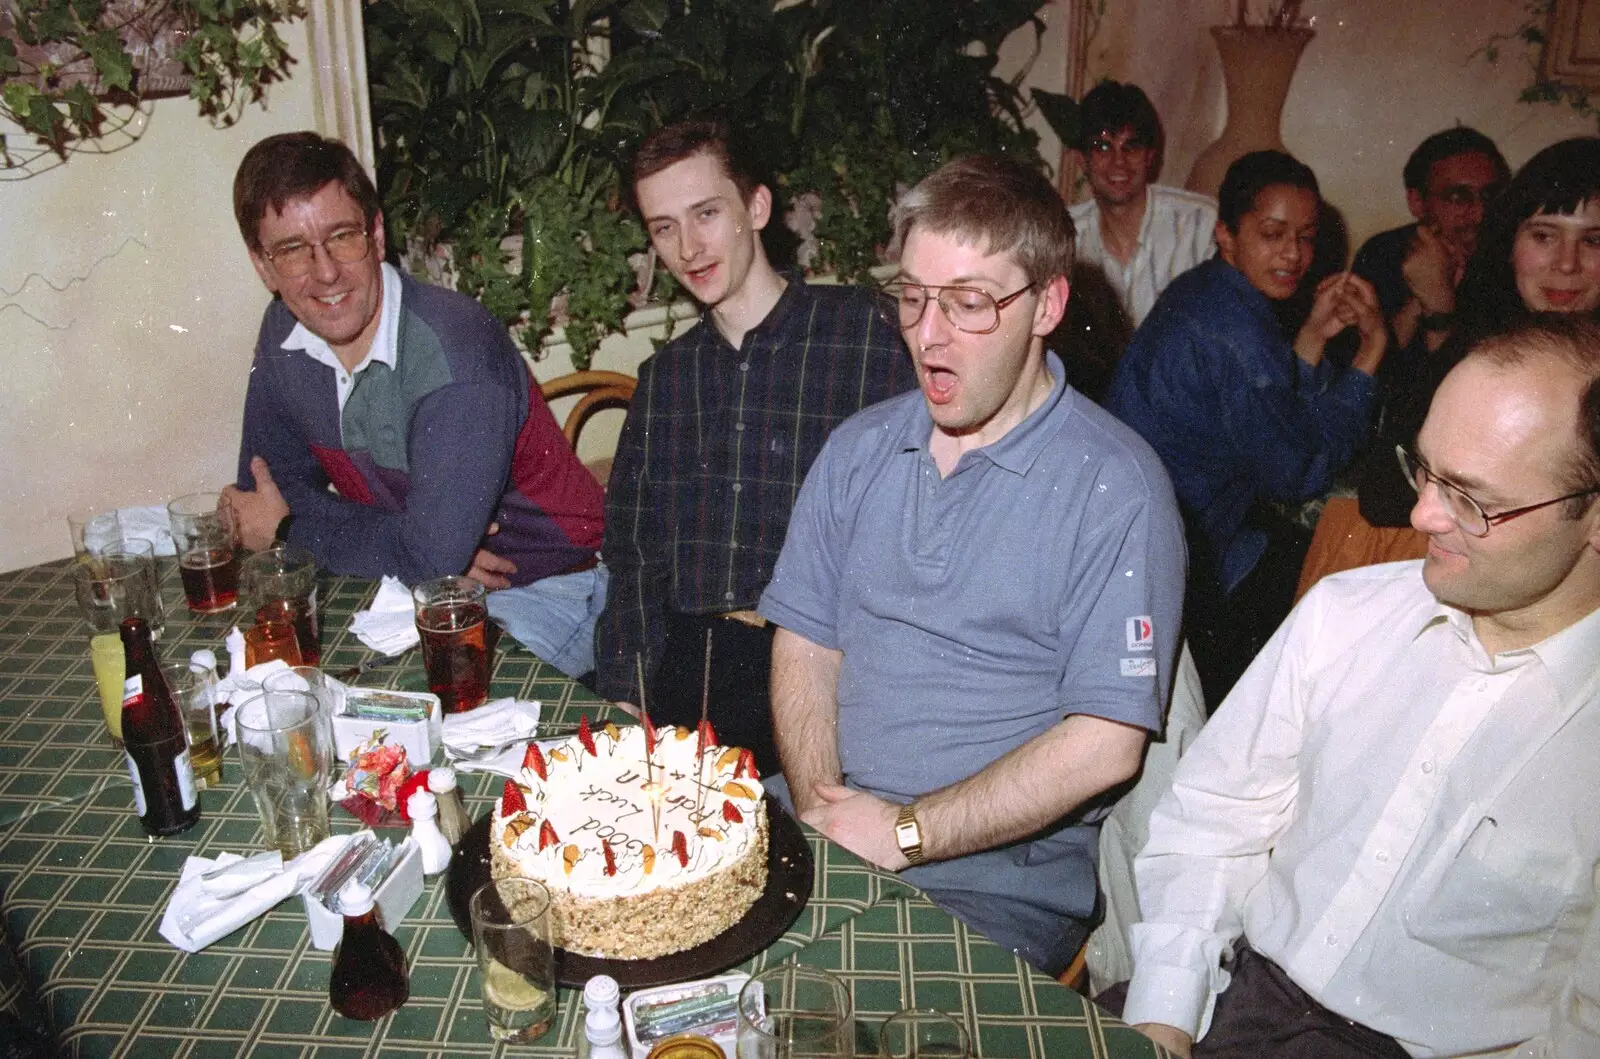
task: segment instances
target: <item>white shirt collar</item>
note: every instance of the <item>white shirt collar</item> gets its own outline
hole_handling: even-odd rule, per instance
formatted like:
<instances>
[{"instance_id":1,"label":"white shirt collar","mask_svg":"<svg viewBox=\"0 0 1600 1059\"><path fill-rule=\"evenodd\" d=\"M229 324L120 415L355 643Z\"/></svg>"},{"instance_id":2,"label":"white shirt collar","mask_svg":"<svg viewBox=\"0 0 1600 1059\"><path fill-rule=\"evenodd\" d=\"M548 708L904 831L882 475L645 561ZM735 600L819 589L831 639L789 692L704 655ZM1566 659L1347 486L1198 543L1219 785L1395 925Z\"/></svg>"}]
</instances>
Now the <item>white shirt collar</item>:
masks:
<instances>
[{"instance_id":1,"label":"white shirt collar","mask_svg":"<svg viewBox=\"0 0 1600 1059\"><path fill-rule=\"evenodd\" d=\"M1444 603L1438 603L1417 633L1443 622L1479 655L1486 659L1491 670L1529 654L1535 655L1545 667L1563 698L1568 700L1581 693L1594 672L1596 657L1600 657L1600 608L1538 643L1525 648L1503 652L1491 657L1487 656L1468 614Z\"/></svg>"},{"instance_id":2,"label":"white shirt collar","mask_svg":"<svg viewBox=\"0 0 1600 1059\"><path fill-rule=\"evenodd\" d=\"M379 314L379 323L366 357L348 375L355 376L375 360L394 370L397 361L398 327L401 304L401 285L399 273L394 267L385 262L380 264L383 286L382 301ZM320 362L333 367L337 375L345 375L343 366L329 344L298 321L281 345L284 350L301 350Z\"/></svg>"}]
</instances>

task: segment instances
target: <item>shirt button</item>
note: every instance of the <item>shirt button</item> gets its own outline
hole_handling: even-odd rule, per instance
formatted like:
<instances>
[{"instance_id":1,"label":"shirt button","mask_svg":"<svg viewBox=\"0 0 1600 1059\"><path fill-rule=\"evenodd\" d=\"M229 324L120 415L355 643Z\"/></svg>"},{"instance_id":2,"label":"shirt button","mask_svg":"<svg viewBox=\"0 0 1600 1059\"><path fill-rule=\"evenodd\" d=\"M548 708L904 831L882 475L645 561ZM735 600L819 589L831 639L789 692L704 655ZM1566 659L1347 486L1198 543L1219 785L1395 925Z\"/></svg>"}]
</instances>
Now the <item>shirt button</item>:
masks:
<instances>
[{"instance_id":1,"label":"shirt button","mask_svg":"<svg viewBox=\"0 0 1600 1059\"><path fill-rule=\"evenodd\" d=\"M735 424L735 428L736 432L741 432L745 430L746 426L743 422L739 422Z\"/></svg>"},{"instance_id":2,"label":"shirt button","mask_svg":"<svg viewBox=\"0 0 1600 1059\"><path fill-rule=\"evenodd\" d=\"M1338 942L1336 935L1330 932L1325 939L1326 944L1330 946L1335 946Z\"/></svg>"},{"instance_id":3,"label":"shirt button","mask_svg":"<svg viewBox=\"0 0 1600 1059\"><path fill-rule=\"evenodd\" d=\"M735 482L732 486L732 490L734 493L738 493L742 492L742 483Z\"/></svg>"},{"instance_id":4,"label":"shirt button","mask_svg":"<svg viewBox=\"0 0 1600 1059\"><path fill-rule=\"evenodd\" d=\"M724 592L724 600L731 601L736 597L732 591Z\"/></svg>"},{"instance_id":5,"label":"shirt button","mask_svg":"<svg viewBox=\"0 0 1600 1059\"><path fill-rule=\"evenodd\" d=\"M1387 863L1389 859L1389 855L1387 851L1383 850L1378 850L1375 855L1376 860L1381 863Z\"/></svg>"},{"instance_id":6,"label":"shirt button","mask_svg":"<svg viewBox=\"0 0 1600 1059\"><path fill-rule=\"evenodd\" d=\"M1421 771L1425 774L1431 774L1434 768L1432 761L1425 761L1420 765Z\"/></svg>"},{"instance_id":7,"label":"shirt button","mask_svg":"<svg viewBox=\"0 0 1600 1059\"><path fill-rule=\"evenodd\" d=\"M738 369L742 372L748 372L750 366L748 362L741 362Z\"/></svg>"}]
</instances>

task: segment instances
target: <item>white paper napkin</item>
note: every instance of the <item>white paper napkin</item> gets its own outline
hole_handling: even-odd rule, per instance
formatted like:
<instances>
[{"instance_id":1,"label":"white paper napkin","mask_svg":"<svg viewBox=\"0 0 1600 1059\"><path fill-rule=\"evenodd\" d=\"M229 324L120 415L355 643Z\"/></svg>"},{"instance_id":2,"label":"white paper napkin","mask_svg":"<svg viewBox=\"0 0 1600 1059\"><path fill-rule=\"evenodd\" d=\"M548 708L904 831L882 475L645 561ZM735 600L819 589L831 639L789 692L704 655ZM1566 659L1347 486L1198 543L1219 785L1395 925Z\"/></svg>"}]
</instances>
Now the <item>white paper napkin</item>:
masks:
<instances>
[{"instance_id":1,"label":"white paper napkin","mask_svg":"<svg viewBox=\"0 0 1600 1059\"><path fill-rule=\"evenodd\" d=\"M174 556L176 552L171 533L169 515L164 505L120 508L118 512L123 538L151 542L156 556Z\"/></svg>"},{"instance_id":2,"label":"white paper napkin","mask_svg":"<svg viewBox=\"0 0 1600 1059\"><path fill-rule=\"evenodd\" d=\"M197 952L270 910L284 899L310 886L353 836L335 834L285 864L279 852L261 853L246 857L224 852L214 860L191 856L185 862L178 885L168 903L159 930L171 944L187 952Z\"/></svg>"},{"instance_id":3,"label":"white paper napkin","mask_svg":"<svg viewBox=\"0 0 1600 1059\"><path fill-rule=\"evenodd\" d=\"M218 732L224 748L233 744L238 739L235 721L238 706L260 692L265 679L275 673L288 671L291 667L282 659L274 659L246 669L240 669L237 665L231 666L227 676L219 680L216 693L218 702L226 701L236 708L225 711L218 719Z\"/></svg>"},{"instance_id":4,"label":"white paper napkin","mask_svg":"<svg viewBox=\"0 0 1600 1059\"><path fill-rule=\"evenodd\" d=\"M514 778L519 776L527 744L537 733L542 704L538 701L520 701L509 697L491 701L464 713L446 715L443 721L442 738L447 760L461 772L486 771Z\"/></svg>"},{"instance_id":5,"label":"white paper napkin","mask_svg":"<svg viewBox=\"0 0 1600 1059\"><path fill-rule=\"evenodd\" d=\"M414 606L410 590L395 577L385 576L370 608L356 613L352 618L350 629L368 647L389 656L396 655L418 644L420 638L415 626Z\"/></svg>"},{"instance_id":6,"label":"white paper napkin","mask_svg":"<svg viewBox=\"0 0 1600 1059\"><path fill-rule=\"evenodd\" d=\"M162 918L160 933L176 947L186 952L197 952L273 908L296 891L300 880L297 871L280 870L263 874L259 862L239 871L236 878L222 873L207 881L201 876L217 868L232 869L234 865L250 863L238 855L225 853L214 860L192 856L187 858L179 881ZM222 897L209 889L222 879ZM234 885L244 886L237 892L226 892Z\"/></svg>"}]
</instances>

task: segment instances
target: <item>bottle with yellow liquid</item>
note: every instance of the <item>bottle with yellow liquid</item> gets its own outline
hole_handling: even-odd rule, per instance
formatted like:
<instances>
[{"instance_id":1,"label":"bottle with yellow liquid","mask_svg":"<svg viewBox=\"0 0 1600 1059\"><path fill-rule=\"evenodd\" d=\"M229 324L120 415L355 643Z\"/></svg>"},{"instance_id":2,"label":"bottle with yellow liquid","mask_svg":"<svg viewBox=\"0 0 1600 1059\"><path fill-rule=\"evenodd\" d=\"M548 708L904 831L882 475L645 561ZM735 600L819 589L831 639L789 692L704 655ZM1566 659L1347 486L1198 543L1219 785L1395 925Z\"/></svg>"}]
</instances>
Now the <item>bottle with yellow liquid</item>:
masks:
<instances>
[{"instance_id":1,"label":"bottle with yellow liquid","mask_svg":"<svg viewBox=\"0 0 1600 1059\"><path fill-rule=\"evenodd\" d=\"M121 718L125 670L124 648L118 631L94 635L90 641L92 665L98 688L104 718L113 746L119 750L123 749Z\"/></svg>"}]
</instances>

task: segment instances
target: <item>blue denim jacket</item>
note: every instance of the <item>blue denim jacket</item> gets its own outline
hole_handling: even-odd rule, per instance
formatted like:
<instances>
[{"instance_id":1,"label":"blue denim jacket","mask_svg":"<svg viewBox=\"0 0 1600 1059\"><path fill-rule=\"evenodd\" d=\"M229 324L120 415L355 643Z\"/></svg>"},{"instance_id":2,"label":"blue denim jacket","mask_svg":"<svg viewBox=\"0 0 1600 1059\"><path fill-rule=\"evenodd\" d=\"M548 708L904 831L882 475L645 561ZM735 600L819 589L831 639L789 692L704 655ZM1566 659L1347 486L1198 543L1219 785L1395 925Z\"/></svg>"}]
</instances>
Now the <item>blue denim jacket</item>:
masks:
<instances>
[{"instance_id":1,"label":"blue denim jacket","mask_svg":"<svg viewBox=\"0 0 1600 1059\"><path fill-rule=\"evenodd\" d=\"M1295 502L1320 493L1360 449L1367 435L1375 385L1370 376L1321 364L1314 369L1297 358L1279 326L1270 303L1238 270L1217 257L1178 277L1160 297L1121 360L1105 401L1108 409L1140 433L1164 461L1191 529L1203 537L1220 567L1224 591L1231 592L1256 565L1266 546L1266 534L1245 524L1248 511L1258 500Z\"/></svg>"}]
</instances>

